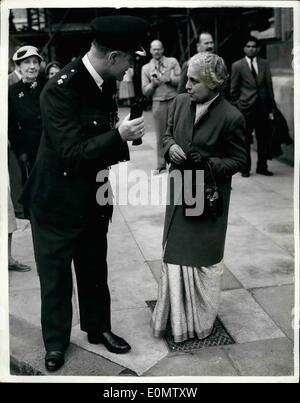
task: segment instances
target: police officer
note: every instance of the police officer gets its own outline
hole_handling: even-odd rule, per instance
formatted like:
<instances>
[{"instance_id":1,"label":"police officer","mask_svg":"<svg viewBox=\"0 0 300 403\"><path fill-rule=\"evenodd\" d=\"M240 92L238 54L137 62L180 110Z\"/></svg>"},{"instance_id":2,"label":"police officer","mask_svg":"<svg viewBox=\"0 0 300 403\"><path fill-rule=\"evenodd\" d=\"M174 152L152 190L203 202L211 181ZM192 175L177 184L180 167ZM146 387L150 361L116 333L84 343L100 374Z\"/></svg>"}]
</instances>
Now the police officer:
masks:
<instances>
[{"instance_id":1,"label":"police officer","mask_svg":"<svg viewBox=\"0 0 300 403\"><path fill-rule=\"evenodd\" d=\"M36 164L23 194L23 202L30 207L35 256L40 280L42 305L41 317L43 337L46 350L45 364L48 371L55 371L64 364L64 354L69 344L72 320L72 285L71 262L73 261L77 280L81 330L87 333L88 341L93 344L101 343L112 353L127 353L130 349L129 343L111 331L110 310L110 295L107 283L107 265L106 260L108 223L112 213L112 206L109 202L103 205L96 203L96 192L101 184L95 182L97 174L106 170L110 165L130 159L127 142L141 138L144 133L144 118L131 119L126 115L117 128L116 80L121 81L127 69L132 66L135 52L145 36L147 25L143 19L129 16L97 17L91 23L94 39L87 54L64 67L54 79L48 81L41 96L41 108L44 130Z\"/></svg>"}]
</instances>

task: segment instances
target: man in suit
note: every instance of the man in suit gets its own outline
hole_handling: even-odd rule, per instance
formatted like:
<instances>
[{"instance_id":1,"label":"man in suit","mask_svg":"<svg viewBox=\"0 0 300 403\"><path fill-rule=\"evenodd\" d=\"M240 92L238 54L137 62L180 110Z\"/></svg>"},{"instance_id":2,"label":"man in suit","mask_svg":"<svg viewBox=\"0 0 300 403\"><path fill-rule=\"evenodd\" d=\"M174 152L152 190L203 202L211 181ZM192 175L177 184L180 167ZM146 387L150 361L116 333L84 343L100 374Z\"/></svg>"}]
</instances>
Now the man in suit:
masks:
<instances>
[{"instance_id":1,"label":"man in suit","mask_svg":"<svg viewBox=\"0 0 300 403\"><path fill-rule=\"evenodd\" d=\"M268 170L267 162L270 131L270 120L274 120L274 111L275 105L272 82L272 79L268 62L264 59L257 57L257 47L258 43L255 37L249 37L245 42L244 52L245 57L233 63L231 76L230 93L233 104L236 105L246 118L246 130L247 162L245 169L241 172L243 177L249 177L251 168L251 154L252 132L255 131L257 142L257 153L258 157L257 164L256 173L268 176L273 176L272 172Z\"/></svg>"},{"instance_id":2,"label":"man in suit","mask_svg":"<svg viewBox=\"0 0 300 403\"><path fill-rule=\"evenodd\" d=\"M41 110L44 129L36 163L23 194L23 201L31 210L31 220L35 255L41 288L42 309L41 316L43 337L46 350L45 364L48 371L55 371L64 364L64 354L69 344L72 321L72 283L71 264L73 260L77 281L81 330L87 333L89 343L102 344L111 352L119 354L130 351L129 343L111 331L110 307L110 295L107 282L107 265L106 261L108 224L112 214L112 203L109 191L106 200L95 199L100 188L108 185L107 171L109 166L130 159L127 143L144 135L144 122L143 117L131 120L126 115L117 128L116 80L121 81L127 69L132 66L136 49L143 40L147 29L146 21L130 16L97 17L91 24L94 40L87 54L64 67L57 76L48 81L41 96ZM100 174L102 178L100 183L96 184Z\"/></svg>"},{"instance_id":3,"label":"man in suit","mask_svg":"<svg viewBox=\"0 0 300 403\"><path fill-rule=\"evenodd\" d=\"M168 110L170 105L177 94L177 86L180 78L181 68L176 58L164 56L164 50L162 42L158 40L151 41L150 52L153 56L149 63L145 64L142 68L141 76L142 78L142 91L145 96L152 97L152 109L155 128L156 140L156 152L157 156L156 169L158 173L165 169L165 161L163 155L162 138L166 130L168 117Z\"/></svg>"},{"instance_id":4,"label":"man in suit","mask_svg":"<svg viewBox=\"0 0 300 403\"><path fill-rule=\"evenodd\" d=\"M201 32L199 36L199 41L197 44L197 53L202 53L206 52L209 53L213 53L214 51L214 42L213 38L211 34L207 32ZM182 67L182 70L180 80L178 86L178 93L185 93L186 91L186 85L188 80L187 78L188 62L185 62Z\"/></svg>"}]
</instances>

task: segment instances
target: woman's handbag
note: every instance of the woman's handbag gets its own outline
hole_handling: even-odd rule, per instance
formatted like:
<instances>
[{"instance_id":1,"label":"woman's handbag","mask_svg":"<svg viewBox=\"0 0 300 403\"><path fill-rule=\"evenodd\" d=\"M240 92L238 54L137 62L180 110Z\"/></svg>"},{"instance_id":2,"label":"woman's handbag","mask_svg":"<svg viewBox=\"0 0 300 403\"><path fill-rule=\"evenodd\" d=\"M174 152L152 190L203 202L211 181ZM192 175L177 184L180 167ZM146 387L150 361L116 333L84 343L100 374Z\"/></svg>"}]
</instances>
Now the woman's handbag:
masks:
<instances>
[{"instance_id":1,"label":"woman's handbag","mask_svg":"<svg viewBox=\"0 0 300 403\"><path fill-rule=\"evenodd\" d=\"M196 216L205 217L216 218L222 215L223 209L223 198L221 193L217 186L213 171L212 164L210 160L206 158L203 168L205 173L204 196L204 208L202 214ZM192 180L191 184L192 188L192 194L195 195L196 193L196 174L195 167L191 161L187 161L184 168L192 170ZM196 206L187 205L185 202L185 198L183 196L183 205L186 207L184 211L186 216L190 216L195 217L195 215L187 214L187 209L189 210ZM184 183L183 186L184 189Z\"/></svg>"}]
</instances>

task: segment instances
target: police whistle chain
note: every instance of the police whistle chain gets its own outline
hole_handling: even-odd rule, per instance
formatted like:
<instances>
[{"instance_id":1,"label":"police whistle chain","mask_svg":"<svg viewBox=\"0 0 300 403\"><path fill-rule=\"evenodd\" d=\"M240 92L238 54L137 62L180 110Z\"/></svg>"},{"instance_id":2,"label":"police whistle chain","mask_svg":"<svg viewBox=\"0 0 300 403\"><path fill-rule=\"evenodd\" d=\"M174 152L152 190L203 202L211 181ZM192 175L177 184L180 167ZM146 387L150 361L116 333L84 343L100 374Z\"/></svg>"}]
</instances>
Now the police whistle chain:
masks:
<instances>
[{"instance_id":1,"label":"police whistle chain","mask_svg":"<svg viewBox=\"0 0 300 403\"><path fill-rule=\"evenodd\" d=\"M134 102L132 103L130 111L130 116L129 120L132 120L142 116L143 112L143 99L141 98L136 98ZM132 145L136 146L137 145L141 145L142 143L142 139L140 138L132 141Z\"/></svg>"}]
</instances>

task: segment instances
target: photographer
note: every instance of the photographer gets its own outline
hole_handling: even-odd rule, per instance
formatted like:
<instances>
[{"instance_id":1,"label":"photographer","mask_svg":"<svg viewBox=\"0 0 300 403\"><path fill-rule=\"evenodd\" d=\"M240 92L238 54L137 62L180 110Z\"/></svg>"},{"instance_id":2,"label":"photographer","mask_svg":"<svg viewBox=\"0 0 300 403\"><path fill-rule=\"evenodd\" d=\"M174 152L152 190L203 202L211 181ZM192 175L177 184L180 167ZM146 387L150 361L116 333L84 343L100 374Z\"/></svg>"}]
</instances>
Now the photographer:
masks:
<instances>
[{"instance_id":1,"label":"photographer","mask_svg":"<svg viewBox=\"0 0 300 403\"><path fill-rule=\"evenodd\" d=\"M178 95L171 107L167 130L163 142L166 160L171 162L169 181L169 203L166 208L163 241L163 264L156 307L152 317L154 335L158 337L164 334L169 317L175 343L196 337L200 339L210 336L218 310L223 259L231 185L231 176L241 170L246 162L245 135L245 122L242 114L222 97L221 90L227 78L227 71L223 59L214 54L200 53L191 58L188 69L187 93ZM170 179L175 169L182 172L204 170L204 182L205 190L215 182L219 198L212 199L212 203L204 204L204 212L197 216L188 216L184 205L179 204L174 182ZM214 206L222 196L223 201L222 206ZM192 185L184 181L183 190Z\"/></svg>"},{"instance_id":2,"label":"photographer","mask_svg":"<svg viewBox=\"0 0 300 403\"><path fill-rule=\"evenodd\" d=\"M142 67L142 91L145 96L152 97L152 109L156 136L157 156L156 169L158 173L165 168L165 161L163 155L162 139L167 127L168 111L170 104L177 94L177 88L181 72L181 68L176 58L163 56L164 51L163 44L158 40L151 41L150 51L152 58L149 63Z\"/></svg>"}]
</instances>

